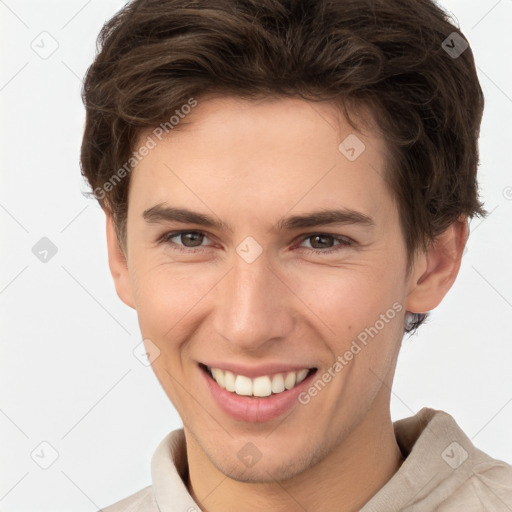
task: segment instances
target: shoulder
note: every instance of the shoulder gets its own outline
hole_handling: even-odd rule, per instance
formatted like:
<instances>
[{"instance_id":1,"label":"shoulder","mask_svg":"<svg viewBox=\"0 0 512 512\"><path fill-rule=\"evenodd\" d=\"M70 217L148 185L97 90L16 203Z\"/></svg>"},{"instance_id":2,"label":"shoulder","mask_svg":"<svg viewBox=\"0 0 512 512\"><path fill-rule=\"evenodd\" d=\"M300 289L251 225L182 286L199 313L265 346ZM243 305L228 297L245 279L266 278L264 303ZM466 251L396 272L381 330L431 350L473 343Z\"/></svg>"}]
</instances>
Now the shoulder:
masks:
<instances>
[{"instance_id":1,"label":"shoulder","mask_svg":"<svg viewBox=\"0 0 512 512\"><path fill-rule=\"evenodd\" d=\"M425 504L435 503L437 512L452 512L511 511L512 507L512 466L491 456L477 448L447 412L424 408L416 416L416 421L411 423L405 433L404 439L412 445L411 455L417 463L417 469L425 470L433 478L431 490L425 497ZM421 494L417 497L421 503Z\"/></svg>"},{"instance_id":2,"label":"shoulder","mask_svg":"<svg viewBox=\"0 0 512 512\"><path fill-rule=\"evenodd\" d=\"M512 466L509 465L502 461L486 456L487 461L476 464L470 468L470 474L453 493L442 502L438 510L442 512L456 510L462 510L465 512L479 512L483 510L504 511L512 510Z\"/></svg>"},{"instance_id":3,"label":"shoulder","mask_svg":"<svg viewBox=\"0 0 512 512\"><path fill-rule=\"evenodd\" d=\"M99 512L160 512L154 498L154 494L151 486L147 486L139 491L109 506L102 508Z\"/></svg>"},{"instance_id":4,"label":"shoulder","mask_svg":"<svg viewBox=\"0 0 512 512\"><path fill-rule=\"evenodd\" d=\"M484 511L512 512L512 466L479 450L465 434L450 415L442 411L424 408L415 415L394 423L397 442L405 458L401 466L389 481L363 508L364 512L422 512L480 512Z\"/></svg>"}]
</instances>

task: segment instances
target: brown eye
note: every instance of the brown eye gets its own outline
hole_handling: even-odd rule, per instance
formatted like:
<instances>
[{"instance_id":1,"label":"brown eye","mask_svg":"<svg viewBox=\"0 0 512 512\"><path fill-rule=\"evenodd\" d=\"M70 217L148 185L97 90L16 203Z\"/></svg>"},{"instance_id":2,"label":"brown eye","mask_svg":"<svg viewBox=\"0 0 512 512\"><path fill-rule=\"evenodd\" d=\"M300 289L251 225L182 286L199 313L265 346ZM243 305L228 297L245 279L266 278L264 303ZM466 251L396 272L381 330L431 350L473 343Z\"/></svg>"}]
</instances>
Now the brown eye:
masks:
<instances>
[{"instance_id":1,"label":"brown eye","mask_svg":"<svg viewBox=\"0 0 512 512\"><path fill-rule=\"evenodd\" d=\"M307 253L318 254L332 253L347 247L354 245L354 242L349 238L341 236L322 233L318 233L309 235L303 238L303 243L309 240L310 248L306 246L300 246L305 249Z\"/></svg>"},{"instance_id":2,"label":"brown eye","mask_svg":"<svg viewBox=\"0 0 512 512\"><path fill-rule=\"evenodd\" d=\"M186 232L179 235L180 239L184 246L189 247L195 247L200 246L204 238L204 234L197 232Z\"/></svg>"},{"instance_id":3,"label":"brown eye","mask_svg":"<svg viewBox=\"0 0 512 512\"><path fill-rule=\"evenodd\" d=\"M190 250L192 252L197 249L201 250L206 248L206 245L202 245L203 241L208 238L205 233L197 231L180 231L178 232L174 232L166 233L159 238L158 242L170 246L174 249L184 251Z\"/></svg>"},{"instance_id":4,"label":"brown eye","mask_svg":"<svg viewBox=\"0 0 512 512\"><path fill-rule=\"evenodd\" d=\"M314 235L310 237L309 237L312 248L319 249L331 248L334 244L335 241L333 236L325 235Z\"/></svg>"}]
</instances>

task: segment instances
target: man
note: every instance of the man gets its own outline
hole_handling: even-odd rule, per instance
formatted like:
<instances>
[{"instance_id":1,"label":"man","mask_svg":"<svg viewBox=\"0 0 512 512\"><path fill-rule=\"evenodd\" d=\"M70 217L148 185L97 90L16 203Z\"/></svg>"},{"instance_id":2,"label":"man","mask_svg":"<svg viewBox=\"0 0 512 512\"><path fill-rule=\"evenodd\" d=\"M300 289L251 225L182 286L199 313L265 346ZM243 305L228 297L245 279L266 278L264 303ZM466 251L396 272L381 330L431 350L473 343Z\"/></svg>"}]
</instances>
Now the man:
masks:
<instances>
[{"instance_id":1,"label":"man","mask_svg":"<svg viewBox=\"0 0 512 512\"><path fill-rule=\"evenodd\" d=\"M448 414L425 408L413 417L392 424L389 409L392 381L403 334L416 330L447 293L457 276L468 233L468 218L486 214L477 191L478 135L484 102L470 47L439 7L428 0L343 1L235 0L135 0L105 25L100 36L101 49L85 79L84 93L87 115L81 158L83 173L106 214L109 263L119 297L137 312L147 354L158 380L182 418L184 428L168 434L152 457L152 485L105 509L109 512L132 511L399 511L512 510L512 467L477 450Z\"/></svg>"}]
</instances>

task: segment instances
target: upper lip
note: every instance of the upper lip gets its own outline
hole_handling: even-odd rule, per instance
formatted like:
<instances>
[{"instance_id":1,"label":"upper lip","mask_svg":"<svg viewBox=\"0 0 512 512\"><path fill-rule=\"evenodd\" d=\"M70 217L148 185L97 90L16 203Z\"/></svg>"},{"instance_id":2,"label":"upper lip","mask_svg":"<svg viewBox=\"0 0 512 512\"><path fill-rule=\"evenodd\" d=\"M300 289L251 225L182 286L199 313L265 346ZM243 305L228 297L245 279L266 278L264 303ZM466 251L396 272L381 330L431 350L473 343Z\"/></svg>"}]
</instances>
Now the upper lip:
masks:
<instances>
[{"instance_id":1,"label":"upper lip","mask_svg":"<svg viewBox=\"0 0 512 512\"><path fill-rule=\"evenodd\" d=\"M290 372L297 371L304 369L313 369L317 367L306 364L302 365L298 364L288 364L276 362L271 362L254 366L256 365L246 365L238 363L230 362L208 361L210 362L202 362L202 364L211 368L217 368L225 371L229 371L236 375L241 375L253 378L260 376L271 375L280 373L285 374Z\"/></svg>"}]
</instances>

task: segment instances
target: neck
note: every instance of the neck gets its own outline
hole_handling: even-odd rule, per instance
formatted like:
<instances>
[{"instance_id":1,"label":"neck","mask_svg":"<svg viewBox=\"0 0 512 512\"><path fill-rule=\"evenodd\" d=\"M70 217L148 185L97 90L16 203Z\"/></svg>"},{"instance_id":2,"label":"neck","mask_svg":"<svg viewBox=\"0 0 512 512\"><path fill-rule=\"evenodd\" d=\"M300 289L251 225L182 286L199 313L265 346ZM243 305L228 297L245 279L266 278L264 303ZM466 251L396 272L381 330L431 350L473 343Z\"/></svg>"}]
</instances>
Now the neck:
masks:
<instances>
[{"instance_id":1,"label":"neck","mask_svg":"<svg viewBox=\"0 0 512 512\"><path fill-rule=\"evenodd\" d=\"M191 495L204 512L238 512L242 502L244 511L248 512L266 510L273 512L286 512L304 509L305 510L351 512L358 510L393 476L403 462L403 458L396 441L388 407L385 413L375 413L375 408L371 409L351 434L338 445L336 449L318 463L290 479L271 483L248 483L233 480L219 471L207 458L192 436L187 435L187 453L189 464L189 479L187 483Z\"/></svg>"}]
</instances>

